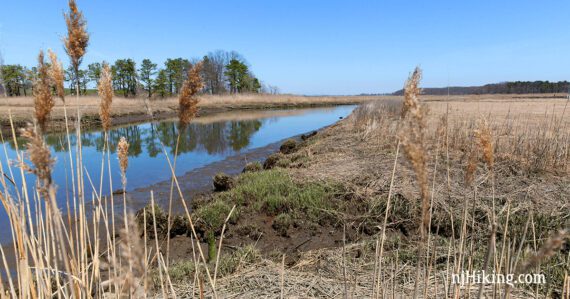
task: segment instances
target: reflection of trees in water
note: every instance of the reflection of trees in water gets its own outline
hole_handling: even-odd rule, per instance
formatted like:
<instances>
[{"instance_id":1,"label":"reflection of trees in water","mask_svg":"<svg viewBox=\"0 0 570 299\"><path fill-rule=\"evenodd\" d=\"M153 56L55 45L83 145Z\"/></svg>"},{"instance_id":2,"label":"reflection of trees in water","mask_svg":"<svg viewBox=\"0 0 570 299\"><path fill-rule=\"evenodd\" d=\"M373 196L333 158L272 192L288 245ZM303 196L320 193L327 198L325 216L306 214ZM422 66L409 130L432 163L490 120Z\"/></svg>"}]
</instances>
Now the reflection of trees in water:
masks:
<instances>
[{"instance_id":1,"label":"reflection of trees in water","mask_svg":"<svg viewBox=\"0 0 570 299\"><path fill-rule=\"evenodd\" d=\"M188 125L180 137L178 152L183 153L199 150L203 150L210 154L216 154L223 153L229 150L238 151L248 146L252 135L261 128L262 122L258 120L247 120L243 121L231 121L202 124L192 123ZM111 152L115 152L120 138L124 136L130 144L129 149L129 156L138 156L145 150L151 158L157 156L162 150L160 145L161 141L172 155L175 150L179 131L176 122L162 122L155 124L148 124L114 128L109 131L109 145ZM98 152L102 151L104 147L104 132L83 132L81 135L82 147L95 147ZM66 151L68 147L66 135L61 134L46 135L46 143L56 152ZM70 139L72 148L76 147L76 135L72 133ZM26 140L18 138L19 145L23 148ZM9 140L9 145L14 148L13 142Z\"/></svg>"}]
</instances>

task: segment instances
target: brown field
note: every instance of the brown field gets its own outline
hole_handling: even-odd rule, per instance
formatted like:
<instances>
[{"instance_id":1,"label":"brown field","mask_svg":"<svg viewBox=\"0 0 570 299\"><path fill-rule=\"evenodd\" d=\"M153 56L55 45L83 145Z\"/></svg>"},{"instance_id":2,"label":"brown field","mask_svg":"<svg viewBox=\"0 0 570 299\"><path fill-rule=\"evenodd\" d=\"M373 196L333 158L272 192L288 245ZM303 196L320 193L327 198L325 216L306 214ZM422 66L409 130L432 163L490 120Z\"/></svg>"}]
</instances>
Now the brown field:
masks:
<instances>
[{"instance_id":1,"label":"brown field","mask_svg":"<svg viewBox=\"0 0 570 299\"><path fill-rule=\"evenodd\" d=\"M533 95L478 95L456 96L422 96L434 114L442 113L450 108L450 117L459 117L465 113L477 117L490 114L501 116L511 115L512 117L531 118L540 118L546 115L561 115L566 101L562 95L542 94ZM286 95L265 95L251 94L249 95L217 95L213 96L205 95L201 96L199 106L201 110L198 115L204 115L238 109L262 109L295 108L347 104L358 104L373 101L379 101L402 100L402 96L308 96ZM149 120L148 111L152 111L155 118L159 119L176 117L178 109L178 98L170 98L148 101L138 98L127 98L117 97L113 100L112 109L113 123L116 125ZM22 127L33 119L34 111L33 107L34 102L32 97L0 98L0 121L5 131L9 126L10 115L17 127ZM70 97L67 101L68 116L73 120L78 108L84 118L84 125L91 128L100 126L99 120L100 98L95 96L80 97L78 104L74 97ZM51 114L51 126L55 131L62 128L64 121L64 104L58 100Z\"/></svg>"}]
</instances>

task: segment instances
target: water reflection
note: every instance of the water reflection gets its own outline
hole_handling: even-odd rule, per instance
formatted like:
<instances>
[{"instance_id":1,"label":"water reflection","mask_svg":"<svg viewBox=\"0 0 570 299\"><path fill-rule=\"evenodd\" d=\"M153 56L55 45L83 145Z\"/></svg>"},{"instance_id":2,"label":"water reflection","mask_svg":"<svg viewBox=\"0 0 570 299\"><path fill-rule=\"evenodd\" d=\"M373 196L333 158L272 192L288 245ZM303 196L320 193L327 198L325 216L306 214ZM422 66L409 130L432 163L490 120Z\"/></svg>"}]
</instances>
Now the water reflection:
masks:
<instances>
[{"instance_id":1,"label":"water reflection","mask_svg":"<svg viewBox=\"0 0 570 299\"><path fill-rule=\"evenodd\" d=\"M201 123L193 123L187 126L181 133L177 152L181 154L197 150L204 151L209 154L223 154L229 151L237 152L247 147L250 143L251 136L262 127L263 122L259 120L247 120L243 121L230 121L205 124ZM161 143L167 148L170 154L174 154L179 130L176 122L162 122L156 124L138 125L114 128L109 133L109 145L111 152L115 152L118 143L121 137L125 137L130 144L128 156L137 157L145 151L149 157L155 157L162 152ZM104 145L104 133L97 131L83 132L81 136L82 147L93 147L97 152L102 152ZM68 141L65 135L47 135L46 142L55 153L66 152L68 148ZM17 140L20 147L25 147L27 140L19 137ZM76 135L71 135L70 139L72 148L76 146ZM14 142L10 141L10 148L15 150Z\"/></svg>"},{"instance_id":2,"label":"water reflection","mask_svg":"<svg viewBox=\"0 0 570 299\"><path fill-rule=\"evenodd\" d=\"M272 143L334 123L340 117L345 117L353 110L355 106L343 106L331 108L296 109L265 111L244 111L228 114L219 114L198 118L181 132L178 147L176 174L180 175L226 158L237 153L246 153L252 149L262 147ZM120 173L115 152L120 138L125 136L129 143L129 167L127 171L127 189L131 190L171 179L171 172L161 144L172 162L179 133L177 121L162 121L155 123L146 123L116 127L109 131L110 165L104 167L105 171L101 175L101 165L103 160L104 133L96 130L85 130L81 134L82 151L85 187L84 192L86 200L92 200L102 181L102 195L109 194L121 186ZM73 195L71 173L76 171L76 165L71 169L68 137L64 134L53 134L46 136L46 143L50 146L53 156L56 160L52 175L54 182L57 186L57 200L60 207L65 208L68 200ZM12 139L5 143L6 155L0 155L0 162L4 171L13 166L17 160L16 149ZM9 191L15 197L22 183L20 171L5 171L15 183ZM76 133L69 135L72 150L71 159L75 162ZM31 194L36 178L30 174L24 174ZM7 225L7 216L0 210L0 225ZM24 149L26 140L18 137L18 149ZM0 242L4 241L7 236L0 231ZM111 175L109 180L109 167Z\"/></svg>"}]
</instances>

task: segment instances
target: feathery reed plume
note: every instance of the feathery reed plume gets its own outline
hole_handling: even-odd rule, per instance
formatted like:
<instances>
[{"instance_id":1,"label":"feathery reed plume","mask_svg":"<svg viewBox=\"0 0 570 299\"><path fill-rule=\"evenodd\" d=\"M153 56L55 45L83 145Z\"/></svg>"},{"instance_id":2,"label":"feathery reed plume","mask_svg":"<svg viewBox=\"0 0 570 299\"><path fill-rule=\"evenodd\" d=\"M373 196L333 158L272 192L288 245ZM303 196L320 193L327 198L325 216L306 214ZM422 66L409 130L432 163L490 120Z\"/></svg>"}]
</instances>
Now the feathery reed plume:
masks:
<instances>
[{"instance_id":1,"label":"feathery reed plume","mask_svg":"<svg viewBox=\"0 0 570 299\"><path fill-rule=\"evenodd\" d=\"M402 107L401 116L402 117L399 137L403 146L405 155L411 163L417 178L420 186L421 206L421 222L420 231L423 237L428 230L429 222L429 201L428 178L426 167L426 152L424 144L424 133L426 109L421 104L419 98L420 89L419 84L421 77L421 70L417 67L406 82L404 89L404 102Z\"/></svg>"},{"instance_id":2,"label":"feathery reed plume","mask_svg":"<svg viewBox=\"0 0 570 299\"><path fill-rule=\"evenodd\" d=\"M51 65L49 72L54 85L55 85L56 91L57 96L61 98L62 102L65 102L64 76L63 66L59 60L58 62L57 56L54 52L48 49L48 54L50 59Z\"/></svg>"},{"instance_id":3,"label":"feathery reed plume","mask_svg":"<svg viewBox=\"0 0 570 299\"><path fill-rule=\"evenodd\" d=\"M78 10L75 0L69 0L69 13L64 14L67 27L67 36L64 40L64 44L66 51L69 56L76 75L89 42L89 36L86 30L86 22L83 16L83 13Z\"/></svg>"},{"instance_id":4,"label":"feathery reed plume","mask_svg":"<svg viewBox=\"0 0 570 299\"><path fill-rule=\"evenodd\" d=\"M52 109L55 104L51 93L50 84L49 67L45 64L43 51L40 51L38 58L38 77L34 84L34 101L35 113L36 119L40 127L42 133L45 132L47 125L47 121Z\"/></svg>"},{"instance_id":5,"label":"feathery reed plume","mask_svg":"<svg viewBox=\"0 0 570 299\"><path fill-rule=\"evenodd\" d=\"M494 163L494 152L493 147L492 134L489 123L484 118L479 125L479 129L475 130L475 135L483 152L483 157L489 168L489 169L493 169Z\"/></svg>"},{"instance_id":6,"label":"feathery reed plume","mask_svg":"<svg viewBox=\"0 0 570 299\"><path fill-rule=\"evenodd\" d=\"M401 112L401 117L403 118L409 113L410 113L417 118L422 119L423 117L422 113L423 113L419 98L421 91L419 87L419 83L422 77L422 72L420 68L416 67L414 71L411 75L406 82L404 90L404 100Z\"/></svg>"},{"instance_id":7,"label":"feathery reed plume","mask_svg":"<svg viewBox=\"0 0 570 299\"><path fill-rule=\"evenodd\" d=\"M128 154L129 144L126 140L125 137L121 137L119 142L118 145L117 152L119 161L123 185L126 185L126 172L128 165Z\"/></svg>"},{"instance_id":8,"label":"feathery reed plume","mask_svg":"<svg viewBox=\"0 0 570 299\"><path fill-rule=\"evenodd\" d=\"M179 123L181 127L184 127L195 117L198 110L197 105L199 100L196 96L203 86L203 82L201 77L200 72L202 68L202 63L198 63L189 68L186 79L183 84L179 96Z\"/></svg>"},{"instance_id":9,"label":"feathery reed plume","mask_svg":"<svg viewBox=\"0 0 570 299\"><path fill-rule=\"evenodd\" d=\"M51 157L51 153L47 145L44 141L42 137L35 128L30 125L25 129L22 130L22 136L28 140L27 147L27 152L29 156L29 160L33 163L33 168L28 165L22 164L25 170L36 175L38 179L38 189L42 195L47 196L47 192L52 182L51 170L55 160Z\"/></svg>"},{"instance_id":10,"label":"feathery reed plume","mask_svg":"<svg viewBox=\"0 0 570 299\"><path fill-rule=\"evenodd\" d=\"M541 262L549 259L557 253L563 246L570 235L567 230L560 230L548 239L545 243L541 248L538 253L530 258L522 265L521 270L517 273L525 273L529 270L537 266Z\"/></svg>"},{"instance_id":11,"label":"feathery reed plume","mask_svg":"<svg viewBox=\"0 0 570 299\"><path fill-rule=\"evenodd\" d=\"M111 121L110 114L112 101L113 97L112 76L110 68L108 63L103 63L100 80L98 86L98 93L101 99L100 110L99 114L102 122L103 130L108 131L111 125Z\"/></svg>"}]
</instances>

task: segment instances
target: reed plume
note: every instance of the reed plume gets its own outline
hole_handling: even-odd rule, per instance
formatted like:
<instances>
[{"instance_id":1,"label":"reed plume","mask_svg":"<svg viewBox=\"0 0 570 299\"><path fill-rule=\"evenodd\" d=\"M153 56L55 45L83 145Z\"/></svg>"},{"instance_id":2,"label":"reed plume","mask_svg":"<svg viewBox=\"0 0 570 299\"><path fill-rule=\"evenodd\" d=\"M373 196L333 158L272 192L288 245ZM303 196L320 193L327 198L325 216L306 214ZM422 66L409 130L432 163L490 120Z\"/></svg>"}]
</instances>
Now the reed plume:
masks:
<instances>
[{"instance_id":1,"label":"reed plume","mask_svg":"<svg viewBox=\"0 0 570 299\"><path fill-rule=\"evenodd\" d=\"M196 115L198 110L197 106L199 101L197 94L203 87L203 82L200 74L202 67L202 63L200 62L189 68L186 79L183 84L179 96L179 125L184 128Z\"/></svg>"},{"instance_id":2,"label":"reed plume","mask_svg":"<svg viewBox=\"0 0 570 299\"><path fill-rule=\"evenodd\" d=\"M76 75L89 42L89 35L86 30L86 22L81 11L78 10L75 0L69 0L69 13L65 14L64 15L67 27L67 37L63 40L66 52L69 56Z\"/></svg>"},{"instance_id":3,"label":"reed plume","mask_svg":"<svg viewBox=\"0 0 570 299\"><path fill-rule=\"evenodd\" d=\"M555 255L564 245L570 236L567 230L560 230L550 237L541 248L537 254L531 257L522 265L521 270L517 273L524 273L540 264L540 263L549 259Z\"/></svg>"},{"instance_id":4,"label":"reed plume","mask_svg":"<svg viewBox=\"0 0 570 299\"><path fill-rule=\"evenodd\" d=\"M404 90L404 99L401 113L401 117L404 118L410 113L415 117L419 119L423 119L423 111L422 107L420 103L419 96L422 90L418 87L422 77L422 72L420 68L416 67L414 71L411 75L406 82Z\"/></svg>"},{"instance_id":5,"label":"reed plume","mask_svg":"<svg viewBox=\"0 0 570 299\"><path fill-rule=\"evenodd\" d=\"M100 108L99 114L102 122L103 130L108 131L111 125L111 120L110 115L113 96L112 77L111 71L108 63L103 63L100 80L98 86L98 93L101 99Z\"/></svg>"},{"instance_id":6,"label":"reed plume","mask_svg":"<svg viewBox=\"0 0 570 299\"><path fill-rule=\"evenodd\" d=\"M40 127L42 133L45 132L47 126L47 122L52 109L55 104L52 96L50 84L49 66L45 64L43 51L40 51L38 58L38 77L34 84L34 100L35 116L38 123Z\"/></svg>"},{"instance_id":7,"label":"reed plume","mask_svg":"<svg viewBox=\"0 0 570 299\"><path fill-rule=\"evenodd\" d=\"M51 169L55 161L51 156L51 152L42 137L37 131L35 127L29 126L27 128L22 130L22 136L28 140L27 147L27 152L29 159L32 163L33 167L24 164L23 166L25 170L36 175L37 176L38 190L42 195L47 196L47 192L52 183Z\"/></svg>"},{"instance_id":8,"label":"reed plume","mask_svg":"<svg viewBox=\"0 0 570 299\"><path fill-rule=\"evenodd\" d=\"M52 81L55 86L57 96L65 103L64 74L63 67L60 61L58 61L57 55L52 51L48 49L48 53L51 63L51 67L49 71Z\"/></svg>"},{"instance_id":9,"label":"reed plume","mask_svg":"<svg viewBox=\"0 0 570 299\"><path fill-rule=\"evenodd\" d=\"M405 155L411 163L420 186L421 206L421 221L420 230L423 238L429 228L429 201L428 178L426 167L426 150L424 144L424 134L426 110L421 104L419 97L420 92L419 83L421 79L422 70L417 67L406 82L404 89L404 100L401 113L401 119L399 135L400 140L403 146Z\"/></svg>"},{"instance_id":10,"label":"reed plume","mask_svg":"<svg viewBox=\"0 0 570 299\"><path fill-rule=\"evenodd\" d=\"M128 154L129 144L126 140L125 137L121 137L119 142L118 145L117 151L120 167L123 185L126 185L126 171L128 167Z\"/></svg>"}]
</instances>

